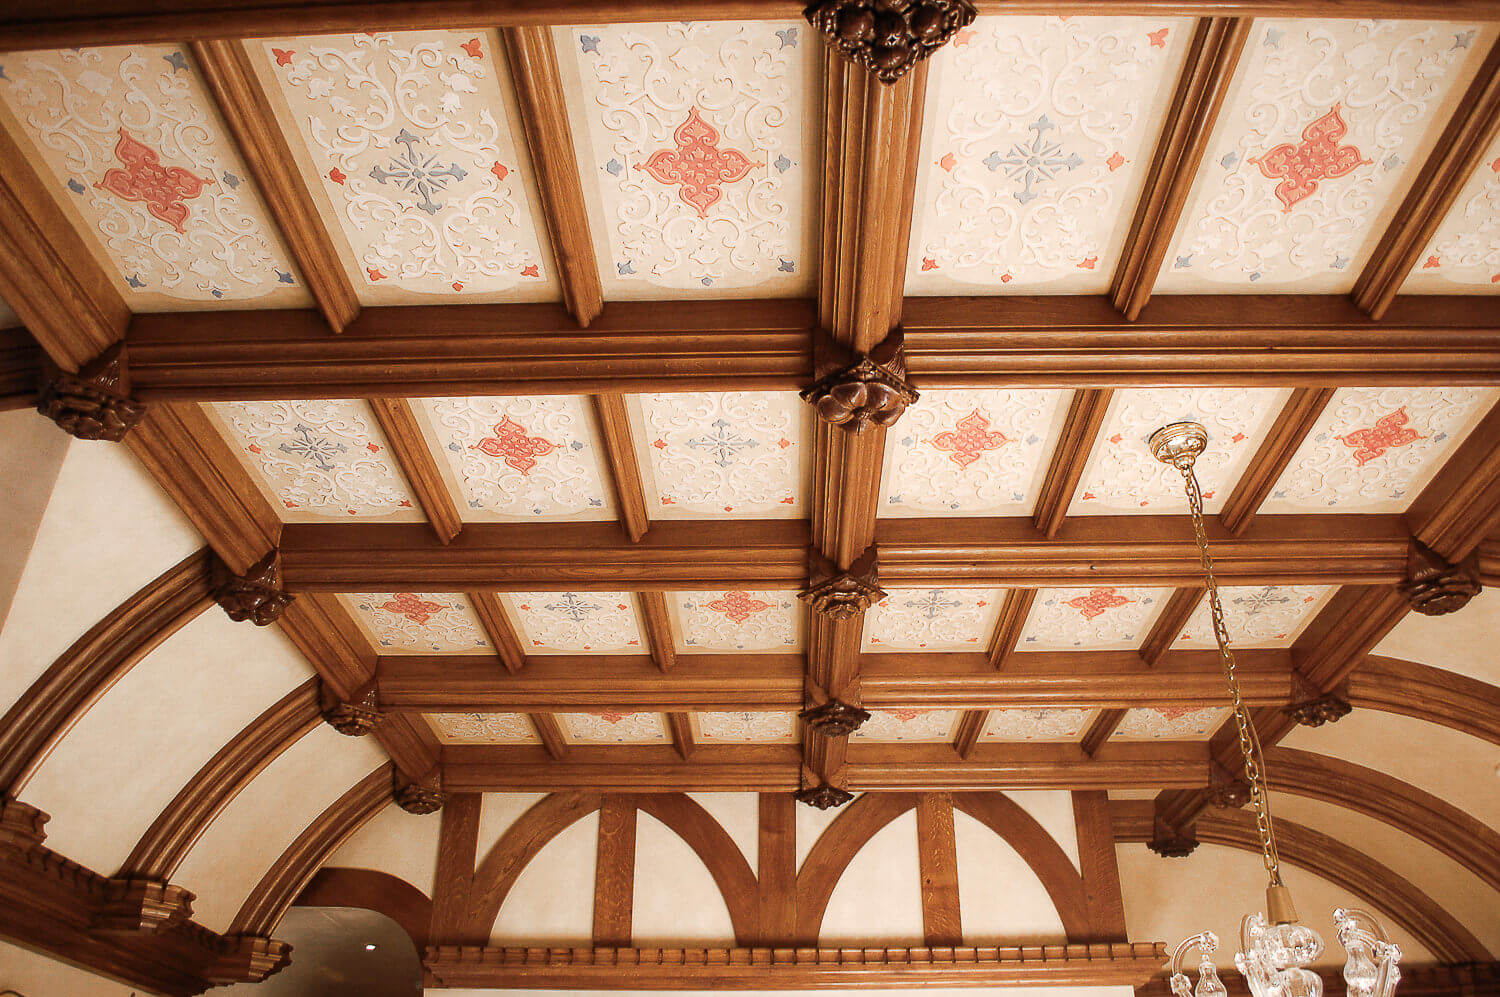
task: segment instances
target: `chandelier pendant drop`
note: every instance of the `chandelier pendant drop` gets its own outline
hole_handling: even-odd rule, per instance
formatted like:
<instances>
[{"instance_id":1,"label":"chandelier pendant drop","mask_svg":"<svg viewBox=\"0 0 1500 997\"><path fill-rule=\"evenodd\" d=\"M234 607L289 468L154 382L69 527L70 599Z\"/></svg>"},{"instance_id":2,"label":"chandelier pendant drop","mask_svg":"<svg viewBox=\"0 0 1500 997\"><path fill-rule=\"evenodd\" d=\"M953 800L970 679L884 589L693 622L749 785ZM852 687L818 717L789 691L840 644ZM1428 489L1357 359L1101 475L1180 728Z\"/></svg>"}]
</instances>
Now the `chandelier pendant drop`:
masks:
<instances>
[{"instance_id":1,"label":"chandelier pendant drop","mask_svg":"<svg viewBox=\"0 0 1500 997\"><path fill-rule=\"evenodd\" d=\"M1233 959L1254 997L1323 997L1323 979L1308 967L1324 953L1323 939L1313 930L1299 923L1289 890L1282 881L1273 823L1267 795L1262 748L1241 694L1204 525L1202 495L1194 470L1195 460L1207 449L1208 435L1202 424L1181 421L1158 429L1147 442L1155 459L1178 469L1183 477L1205 581L1215 639L1227 683L1264 864L1268 877L1266 913L1254 912L1242 918L1239 951ZM1391 997L1399 980L1400 951L1371 914L1354 908L1338 908L1333 914L1337 937L1347 954L1343 974L1350 997ZM1227 997L1227 990L1218 976L1213 958L1220 941L1213 932L1205 931L1181 941L1172 955L1170 983L1175 997ZM1199 951L1198 980L1195 988L1183 970L1184 959L1195 947Z\"/></svg>"}]
</instances>

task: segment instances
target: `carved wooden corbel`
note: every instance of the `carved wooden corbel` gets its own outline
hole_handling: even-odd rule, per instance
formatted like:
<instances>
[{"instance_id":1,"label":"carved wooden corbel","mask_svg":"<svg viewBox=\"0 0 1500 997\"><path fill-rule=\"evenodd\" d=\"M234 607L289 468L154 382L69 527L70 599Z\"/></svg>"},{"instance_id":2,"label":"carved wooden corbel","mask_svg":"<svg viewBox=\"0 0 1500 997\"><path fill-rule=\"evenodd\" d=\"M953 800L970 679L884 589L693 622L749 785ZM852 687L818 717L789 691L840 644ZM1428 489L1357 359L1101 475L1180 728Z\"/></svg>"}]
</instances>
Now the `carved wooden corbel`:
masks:
<instances>
[{"instance_id":1,"label":"carved wooden corbel","mask_svg":"<svg viewBox=\"0 0 1500 997\"><path fill-rule=\"evenodd\" d=\"M1346 687L1342 685L1338 689L1322 694L1295 670L1292 674L1292 702L1282 710L1300 725L1314 727L1337 721L1351 712L1352 707L1347 697Z\"/></svg>"},{"instance_id":2,"label":"carved wooden corbel","mask_svg":"<svg viewBox=\"0 0 1500 997\"><path fill-rule=\"evenodd\" d=\"M1196 826L1191 820L1180 825L1168 818L1165 812L1164 799L1159 795L1154 802L1152 838L1148 841L1149 849L1164 858L1185 857L1193 852L1199 844L1196 835Z\"/></svg>"},{"instance_id":3,"label":"carved wooden corbel","mask_svg":"<svg viewBox=\"0 0 1500 997\"><path fill-rule=\"evenodd\" d=\"M435 773L419 781L406 780L398 771L395 776L394 795L395 801L402 810L415 815L425 815L437 812L443 807L448 795L441 790L438 777Z\"/></svg>"},{"instance_id":4,"label":"carved wooden corbel","mask_svg":"<svg viewBox=\"0 0 1500 997\"><path fill-rule=\"evenodd\" d=\"M1250 786L1243 777L1232 773L1221 764L1213 762L1210 771L1210 800L1215 807L1227 809L1239 809L1250 802Z\"/></svg>"},{"instance_id":5,"label":"carved wooden corbel","mask_svg":"<svg viewBox=\"0 0 1500 997\"><path fill-rule=\"evenodd\" d=\"M322 718L338 732L347 736L364 736L374 731L385 719L384 714L378 709L375 686L371 683L347 702L340 700L326 684L321 685L319 691L319 705Z\"/></svg>"},{"instance_id":6,"label":"carved wooden corbel","mask_svg":"<svg viewBox=\"0 0 1500 997\"><path fill-rule=\"evenodd\" d=\"M794 795L797 801L823 810L844 805L854 799L854 793L824 783L819 785L807 787L798 790Z\"/></svg>"},{"instance_id":7,"label":"carved wooden corbel","mask_svg":"<svg viewBox=\"0 0 1500 997\"><path fill-rule=\"evenodd\" d=\"M799 715L811 729L825 736L849 736L871 717L868 711L835 698L831 698L820 704L803 710Z\"/></svg>"},{"instance_id":8,"label":"carved wooden corbel","mask_svg":"<svg viewBox=\"0 0 1500 997\"><path fill-rule=\"evenodd\" d=\"M0 849L8 849L25 853L41 847L46 837L45 824L50 820L50 816L37 808L13 799L0 797Z\"/></svg>"},{"instance_id":9,"label":"carved wooden corbel","mask_svg":"<svg viewBox=\"0 0 1500 997\"><path fill-rule=\"evenodd\" d=\"M223 562L216 559L214 564L212 596L233 621L239 622L248 620L259 626L266 626L274 622L291 602L294 597L285 593L282 587L279 566L279 551L273 550L244 575L236 575Z\"/></svg>"},{"instance_id":10,"label":"carved wooden corbel","mask_svg":"<svg viewBox=\"0 0 1500 997\"><path fill-rule=\"evenodd\" d=\"M1477 550L1456 565L1413 538L1409 544L1405 579L1399 586L1414 611L1427 616L1445 615L1463 608L1481 589Z\"/></svg>"},{"instance_id":11,"label":"carved wooden corbel","mask_svg":"<svg viewBox=\"0 0 1500 997\"><path fill-rule=\"evenodd\" d=\"M287 942L256 935L236 935L226 939L226 949L205 969L204 976L212 985L229 985L240 982L259 983L290 964L292 947Z\"/></svg>"},{"instance_id":12,"label":"carved wooden corbel","mask_svg":"<svg viewBox=\"0 0 1500 997\"><path fill-rule=\"evenodd\" d=\"M884 427L894 423L920 395L906 380L903 330L898 326L868 356L851 350L821 330L814 335L814 383L801 392L801 397L813 405L820 418L851 433L861 433L872 425Z\"/></svg>"},{"instance_id":13,"label":"carved wooden corbel","mask_svg":"<svg viewBox=\"0 0 1500 997\"><path fill-rule=\"evenodd\" d=\"M804 16L844 58L873 72L885 84L895 83L917 62L929 56L975 19L977 11L968 0L816 0L805 9Z\"/></svg>"},{"instance_id":14,"label":"carved wooden corbel","mask_svg":"<svg viewBox=\"0 0 1500 997\"><path fill-rule=\"evenodd\" d=\"M118 342L81 367L76 374L65 371L49 360L44 361L37 410L77 439L119 442L143 417L147 407L130 396L130 379L124 342Z\"/></svg>"},{"instance_id":15,"label":"carved wooden corbel","mask_svg":"<svg viewBox=\"0 0 1500 997\"><path fill-rule=\"evenodd\" d=\"M111 879L105 883L105 898L94 914L92 927L101 932L152 933L171 929L190 920L195 894L182 887L149 879Z\"/></svg>"},{"instance_id":16,"label":"carved wooden corbel","mask_svg":"<svg viewBox=\"0 0 1500 997\"><path fill-rule=\"evenodd\" d=\"M799 594L799 598L809 603L815 612L834 620L846 620L863 611L887 595L878 585L878 556L876 546L872 544L846 571L839 570L835 564L814 550L810 550L808 563L809 586Z\"/></svg>"}]
</instances>

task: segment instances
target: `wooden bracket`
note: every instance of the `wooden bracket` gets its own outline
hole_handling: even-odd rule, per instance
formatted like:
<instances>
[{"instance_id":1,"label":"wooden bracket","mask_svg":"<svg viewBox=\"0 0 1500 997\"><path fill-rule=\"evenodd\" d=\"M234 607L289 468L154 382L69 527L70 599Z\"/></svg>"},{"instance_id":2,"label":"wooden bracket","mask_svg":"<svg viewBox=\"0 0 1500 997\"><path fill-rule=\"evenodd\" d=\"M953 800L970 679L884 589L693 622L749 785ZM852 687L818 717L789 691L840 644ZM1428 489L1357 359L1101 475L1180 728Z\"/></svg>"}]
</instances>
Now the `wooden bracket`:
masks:
<instances>
[{"instance_id":1,"label":"wooden bracket","mask_svg":"<svg viewBox=\"0 0 1500 997\"><path fill-rule=\"evenodd\" d=\"M1408 552L1405 580L1398 586L1415 612L1430 616L1446 615L1463 608L1482 588L1476 551L1454 564L1413 537Z\"/></svg>"},{"instance_id":2,"label":"wooden bracket","mask_svg":"<svg viewBox=\"0 0 1500 997\"><path fill-rule=\"evenodd\" d=\"M394 778L394 797L397 804L402 810L415 815L426 815L439 811L447 801L447 795L440 787L440 778L436 772L419 781L409 780L397 773Z\"/></svg>"},{"instance_id":3,"label":"wooden bracket","mask_svg":"<svg viewBox=\"0 0 1500 997\"><path fill-rule=\"evenodd\" d=\"M319 685L319 708L323 719L338 732L347 736L364 736L375 730L386 718L378 708L375 687L373 681L346 701L341 700L325 682Z\"/></svg>"},{"instance_id":4,"label":"wooden bracket","mask_svg":"<svg viewBox=\"0 0 1500 997\"><path fill-rule=\"evenodd\" d=\"M1190 821L1179 826L1168 818L1164 813L1164 801L1159 794L1153 805L1152 835L1148 843L1149 849L1164 858L1175 858L1188 856L1199 846L1194 822Z\"/></svg>"},{"instance_id":5,"label":"wooden bracket","mask_svg":"<svg viewBox=\"0 0 1500 997\"><path fill-rule=\"evenodd\" d=\"M978 12L968 0L896 0L816 0L803 11L806 19L827 38L829 44L846 60L870 70L882 83L891 84L900 79L919 61L927 58L976 18Z\"/></svg>"},{"instance_id":6,"label":"wooden bracket","mask_svg":"<svg viewBox=\"0 0 1500 997\"><path fill-rule=\"evenodd\" d=\"M237 935L226 939L231 945L205 970L204 977L213 985L226 985L242 982L259 983L291 963L291 945L276 939L254 935Z\"/></svg>"},{"instance_id":7,"label":"wooden bracket","mask_svg":"<svg viewBox=\"0 0 1500 997\"><path fill-rule=\"evenodd\" d=\"M92 929L102 932L152 933L176 928L192 919L192 903L196 894L179 886L144 878L109 879L104 885L104 898L92 917Z\"/></svg>"},{"instance_id":8,"label":"wooden bracket","mask_svg":"<svg viewBox=\"0 0 1500 997\"><path fill-rule=\"evenodd\" d=\"M1350 713L1352 708L1347 692L1347 683L1341 683L1337 689L1323 693L1295 669L1292 673L1292 702L1283 708L1283 712L1301 725L1315 727L1331 722L1335 722Z\"/></svg>"},{"instance_id":9,"label":"wooden bracket","mask_svg":"<svg viewBox=\"0 0 1500 997\"><path fill-rule=\"evenodd\" d=\"M1250 786L1244 778L1233 773L1229 769L1215 761L1211 762L1210 775L1210 801L1217 808L1238 809L1250 802Z\"/></svg>"},{"instance_id":10,"label":"wooden bracket","mask_svg":"<svg viewBox=\"0 0 1500 997\"><path fill-rule=\"evenodd\" d=\"M118 442L145 416L146 406L130 396L130 379L125 345L122 340L109 347L74 373L64 371L49 359L44 359L37 410L64 430L79 439Z\"/></svg>"},{"instance_id":11,"label":"wooden bracket","mask_svg":"<svg viewBox=\"0 0 1500 997\"><path fill-rule=\"evenodd\" d=\"M814 383L801 392L801 397L813 405L820 419L857 435L872 426L886 427L894 424L907 407L919 398L919 394L907 381L903 330L898 326L867 355L841 344L825 331L819 330L814 337Z\"/></svg>"},{"instance_id":12,"label":"wooden bracket","mask_svg":"<svg viewBox=\"0 0 1500 997\"><path fill-rule=\"evenodd\" d=\"M273 549L243 575L234 574L221 560L214 560L212 596L235 622L250 621L259 626L266 626L276 621L294 597L285 593L281 583L279 551Z\"/></svg>"},{"instance_id":13,"label":"wooden bracket","mask_svg":"<svg viewBox=\"0 0 1500 997\"><path fill-rule=\"evenodd\" d=\"M854 794L846 790L837 788L825 783L800 789L794 794L796 801L824 810L844 805L854 799Z\"/></svg>"},{"instance_id":14,"label":"wooden bracket","mask_svg":"<svg viewBox=\"0 0 1500 997\"><path fill-rule=\"evenodd\" d=\"M809 586L799 593L799 598L810 604L816 613L834 620L847 620L887 595L878 585L878 548L872 544L853 563L848 570L841 570L831 561L814 549L809 549L808 562Z\"/></svg>"},{"instance_id":15,"label":"wooden bracket","mask_svg":"<svg viewBox=\"0 0 1500 997\"><path fill-rule=\"evenodd\" d=\"M809 728L824 736L834 737L841 736L846 737L853 733L865 722L870 719L870 712L835 698L831 698L820 704L804 709L799 715Z\"/></svg>"}]
</instances>

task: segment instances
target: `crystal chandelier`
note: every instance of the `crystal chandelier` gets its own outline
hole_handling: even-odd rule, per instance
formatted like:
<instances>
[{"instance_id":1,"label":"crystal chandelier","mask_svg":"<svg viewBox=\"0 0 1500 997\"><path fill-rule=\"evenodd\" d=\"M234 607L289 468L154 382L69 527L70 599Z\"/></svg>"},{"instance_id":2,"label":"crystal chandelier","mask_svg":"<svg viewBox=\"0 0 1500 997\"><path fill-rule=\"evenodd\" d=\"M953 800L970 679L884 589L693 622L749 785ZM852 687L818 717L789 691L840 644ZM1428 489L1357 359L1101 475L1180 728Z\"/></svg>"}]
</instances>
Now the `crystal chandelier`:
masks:
<instances>
[{"instance_id":1,"label":"crystal chandelier","mask_svg":"<svg viewBox=\"0 0 1500 997\"><path fill-rule=\"evenodd\" d=\"M1322 978L1307 967L1323 954L1323 941L1315 931L1299 923L1289 891L1282 880L1265 780L1262 748L1241 694L1206 535L1200 487L1193 470L1196 458L1207 448L1208 436L1202 424L1181 421L1160 428L1147 441L1154 458L1179 470L1183 476L1207 592L1215 639L1231 696L1232 708L1263 860L1269 878L1265 914L1256 911L1242 918L1240 949L1233 960L1255 997L1322 997ZM1343 973L1350 997L1391 997L1399 980L1400 951L1372 915L1356 908L1339 908L1333 914L1338 940L1348 954ZM1212 957L1220 942L1214 933L1205 931L1181 941L1172 955L1170 984L1175 997L1226 997L1227 990L1217 974ZM1195 947L1200 955L1196 988L1182 970L1185 958Z\"/></svg>"}]
</instances>

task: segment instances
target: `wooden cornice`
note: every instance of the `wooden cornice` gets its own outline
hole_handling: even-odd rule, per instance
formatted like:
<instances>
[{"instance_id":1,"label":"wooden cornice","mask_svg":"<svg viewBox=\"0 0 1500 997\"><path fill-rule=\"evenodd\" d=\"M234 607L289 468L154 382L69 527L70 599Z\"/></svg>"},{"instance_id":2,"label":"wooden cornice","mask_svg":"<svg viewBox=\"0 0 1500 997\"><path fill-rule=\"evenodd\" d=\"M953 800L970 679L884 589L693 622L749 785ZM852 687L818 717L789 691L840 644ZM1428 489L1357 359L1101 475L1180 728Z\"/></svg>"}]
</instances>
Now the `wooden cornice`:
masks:
<instances>
[{"instance_id":1,"label":"wooden cornice","mask_svg":"<svg viewBox=\"0 0 1500 997\"><path fill-rule=\"evenodd\" d=\"M190 47L204 83L213 98L267 209L274 219L303 280L332 332L339 333L357 316L360 306L347 272L320 215L286 139L275 120L275 114L261 86L242 42L221 39L192 41Z\"/></svg>"},{"instance_id":2,"label":"wooden cornice","mask_svg":"<svg viewBox=\"0 0 1500 997\"><path fill-rule=\"evenodd\" d=\"M391 448L392 455L424 512L430 526L441 543L448 543L462 531L463 525L457 505L424 438L411 402L405 399L373 398L368 400L373 415Z\"/></svg>"},{"instance_id":3,"label":"wooden cornice","mask_svg":"<svg viewBox=\"0 0 1500 997\"><path fill-rule=\"evenodd\" d=\"M1267 776L1270 790L1290 793L1333 804L1373 817L1435 848L1469 870L1493 889L1500 890L1500 833L1451 804L1419 788L1372 769L1332 757L1285 747L1275 747L1266 752Z\"/></svg>"},{"instance_id":4,"label":"wooden cornice","mask_svg":"<svg viewBox=\"0 0 1500 997\"><path fill-rule=\"evenodd\" d=\"M0 412L31 407L36 404L38 383L42 370L42 350L23 327L0 328Z\"/></svg>"},{"instance_id":5,"label":"wooden cornice","mask_svg":"<svg viewBox=\"0 0 1500 997\"><path fill-rule=\"evenodd\" d=\"M378 707L385 713L505 710L574 712L592 710L683 712L710 711L795 711L803 705L803 662L799 654L681 655L671 671L663 675L648 656L536 656L519 673L508 673L492 656L396 655L380 657L377 672ZM1149 671L1133 652L1025 652L1014 655L1008 668L997 673L981 653L866 654L860 657L862 699L867 708L942 708L1197 706L1222 703L1227 699L1217 654L1210 649L1169 652ZM1263 705L1285 706L1291 695L1291 655L1280 650L1246 650L1237 656L1246 701Z\"/></svg>"},{"instance_id":6,"label":"wooden cornice","mask_svg":"<svg viewBox=\"0 0 1500 997\"><path fill-rule=\"evenodd\" d=\"M1149 299L1206 149L1249 33L1250 17L1205 17L1197 23L1155 151L1113 281L1110 295L1116 308L1131 320L1136 319Z\"/></svg>"},{"instance_id":7,"label":"wooden cornice","mask_svg":"<svg viewBox=\"0 0 1500 997\"><path fill-rule=\"evenodd\" d=\"M340 336L330 336L321 315L312 310L193 312L134 315L127 335L135 395L146 402L292 398L800 389L809 379L817 306L803 299L615 302L584 331L561 305L549 304L456 305L365 308ZM1172 384L1329 386L1500 384L1500 329L1490 296L1400 296L1377 324L1341 295L1165 295L1154 300L1132 324L1100 296L1007 296L1003 311L988 297L911 297L901 310L909 375L919 387L1038 385L1064 388Z\"/></svg>"},{"instance_id":8,"label":"wooden cornice","mask_svg":"<svg viewBox=\"0 0 1500 997\"><path fill-rule=\"evenodd\" d=\"M393 799L393 767L387 764L377 768L330 805L293 841L268 870L244 902L231 925L229 934L269 936L294 900L333 851Z\"/></svg>"},{"instance_id":9,"label":"wooden cornice","mask_svg":"<svg viewBox=\"0 0 1500 997\"><path fill-rule=\"evenodd\" d=\"M1493 958L1479 941L1437 903L1407 880L1361 852L1325 834L1287 820L1276 821L1280 860L1291 866L1301 868L1332 883L1382 912L1444 963L1490 962ZM1195 826L1199 843L1219 845L1259 853L1260 846L1252 815L1247 812L1214 810L1199 817ZM1153 837L1151 801L1119 800L1110 803L1117 842L1147 842Z\"/></svg>"},{"instance_id":10,"label":"wooden cornice","mask_svg":"<svg viewBox=\"0 0 1500 997\"><path fill-rule=\"evenodd\" d=\"M1500 41L1491 46L1487 57L1427 159L1356 282L1352 294L1353 300L1375 320L1383 317L1475 169L1479 166L1500 128Z\"/></svg>"},{"instance_id":11,"label":"wooden cornice","mask_svg":"<svg viewBox=\"0 0 1500 997\"><path fill-rule=\"evenodd\" d=\"M145 656L214 603L210 595L211 553L202 549L184 559L134 594L77 640L31 686L0 720L0 798L17 798L53 748L94 703Z\"/></svg>"},{"instance_id":12,"label":"wooden cornice","mask_svg":"<svg viewBox=\"0 0 1500 997\"><path fill-rule=\"evenodd\" d=\"M1090 759L1073 744L981 743L965 760L948 744L875 744L853 741L846 752L849 785L874 792L1042 789L1091 789L1192 788L1207 784L1208 747L1198 742L1110 743ZM698 745L690 761L683 761L670 744L631 746L572 745L565 760L553 760L541 746L444 746L442 757L442 783L451 792L669 792L688 791L789 792L799 787L800 750L797 745Z\"/></svg>"},{"instance_id":13,"label":"wooden cornice","mask_svg":"<svg viewBox=\"0 0 1500 997\"><path fill-rule=\"evenodd\" d=\"M196 842L214 820L263 769L319 724L318 680L312 679L292 691L250 723L194 775L142 836L115 878L169 881Z\"/></svg>"},{"instance_id":14,"label":"wooden cornice","mask_svg":"<svg viewBox=\"0 0 1500 997\"><path fill-rule=\"evenodd\" d=\"M290 592L344 592L371 589L425 591L509 591L564 588L644 591L725 587L801 588L806 581L807 524L798 520L658 522L640 543L632 543L615 523L470 524L453 544L438 544L425 526L414 524L288 524L280 546L283 581ZM1080 517L1067 521L1053 538L1042 537L1027 518L881 520L877 526L880 583L884 588L933 586L1034 587L1079 584L1173 587L1196 585L1202 573L1186 516ZM1241 537L1208 524L1219 579L1226 585L1307 584L1392 585L1404 578L1409 538L1401 516L1307 514L1259 517Z\"/></svg>"},{"instance_id":15,"label":"wooden cornice","mask_svg":"<svg viewBox=\"0 0 1500 997\"><path fill-rule=\"evenodd\" d=\"M1444 726L1500 746L1500 690L1495 685L1455 673L1400 659L1369 654L1348 677L1348 699L1355 707L1381 710Z\"/></svg>"},{"instance_id":16,"label":"wooden cornice","mask_svg":"<svg viewBox=\"0 0 1500 997\"><path fill-rule=\"evenodd\" d=\"M1335 388L1295 388L1222 506L1218 517L1221 525L1233 535L1242 534L1334 396Z\"/></svg>"},{"instance_id":17,"label":"wooden cornice","mask_svg":"<svg viewBox=\"0 0 1500 997\"><path fill-rule=\"evenodd\" d=\"M569 121L563 96L565 92L550 29L542 26L503 27L500 33L509 64L538 192L564 302L580 327L587 327L603 309L603 293Z\"/></svg>"}]
</instances>

